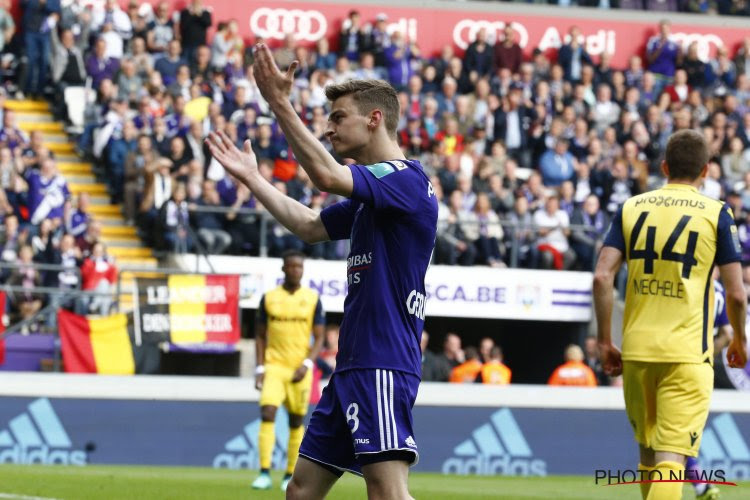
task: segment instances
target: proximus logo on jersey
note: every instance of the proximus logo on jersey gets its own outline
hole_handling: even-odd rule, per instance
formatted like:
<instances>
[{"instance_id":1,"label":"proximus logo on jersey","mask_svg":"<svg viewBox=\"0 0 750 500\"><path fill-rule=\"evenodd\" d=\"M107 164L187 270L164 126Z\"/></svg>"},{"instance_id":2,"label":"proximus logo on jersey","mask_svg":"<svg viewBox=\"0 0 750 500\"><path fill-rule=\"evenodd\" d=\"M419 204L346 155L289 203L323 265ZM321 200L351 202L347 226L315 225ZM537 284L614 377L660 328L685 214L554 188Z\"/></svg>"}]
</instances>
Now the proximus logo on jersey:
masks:
<instances>
[{"instance_id":1,"label":"proximus logo on jersey","mask_svg":"<svg viewBox=\"0 0 750 500\"><path fill-rule=\"evenodd\" d=\"M483 425L474 430L470 438L464 441L454 448L454 457L449 458L443 463L442 472L446 474L514 475L525 476L547 476L547 465L545 461L534 458L527 442L516 422L510 410L506 408L493 413L490 418L490 422Z\"/></svg>"},{"instance_id":2,"label":"proximus logo on jersey","mask_svg":"<svg viewBox=\"0 0 750 500\"><path fill-rule=\"evenodd\" d=\"M85 451L72 449L72 443L59 418L47 398L41 398L28 405L28 411L24 412L10 420L6 429L0 431L0 463L25 464L36 464L87 465L87 455Z\"/></svg>"},{"instance_id":3,"label":"proximus logo on jersey","mask_svg":"<svg viewBox=\"0 0 750 500\"><path fill-rule=\"evenodd\" d=\"M724 470L728 479L737 479L746 480L750 478L750 450L745 439L741 433L731 414L724 413L713 418L704 430L700 448L699 460L702 467L707 470Z\"/></svg>"}]
</instances>

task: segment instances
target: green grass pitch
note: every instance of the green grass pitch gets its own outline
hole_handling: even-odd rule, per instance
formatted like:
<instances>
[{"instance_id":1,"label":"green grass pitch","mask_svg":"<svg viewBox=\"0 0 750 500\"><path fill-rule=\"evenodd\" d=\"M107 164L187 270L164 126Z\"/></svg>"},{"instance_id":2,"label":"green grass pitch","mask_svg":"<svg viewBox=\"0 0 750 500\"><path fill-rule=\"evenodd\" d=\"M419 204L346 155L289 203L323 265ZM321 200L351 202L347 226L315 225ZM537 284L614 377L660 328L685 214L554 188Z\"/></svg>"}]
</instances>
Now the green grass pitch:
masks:
<instances>
[{"instance_id":1,"label":"green grass pitch","mask_svg":"<svg viewBox=\"0 0 750 500\"><path fill-rule=\"evenodd\" d=\"M186 500L283 499L283 494L277 489L281 476L274 473L274 490L262 492L251 490L249 485L255 476L255 471L200 468L125 466L89 466L85 467L0 465L0 498L21 500L36 499L78 500L99 499L111 500L152 499ZM620 498L638 500L640 496L637 485L612 486L608 487L594 485L593 476L557 476L542 478L527 478L492 476L455 476L421 473L414 473L410 479L410 490L415 499L455 499L459 500L482 499L540 499L571 500ZM364 480L346 473L334 487L328 498L334 500L366 499ZM750 482L745 482L736 487L722 487L722 500L750 498ZM685 485L683 499L694 499L691 487Z\"/></svg>"}]
</instances>

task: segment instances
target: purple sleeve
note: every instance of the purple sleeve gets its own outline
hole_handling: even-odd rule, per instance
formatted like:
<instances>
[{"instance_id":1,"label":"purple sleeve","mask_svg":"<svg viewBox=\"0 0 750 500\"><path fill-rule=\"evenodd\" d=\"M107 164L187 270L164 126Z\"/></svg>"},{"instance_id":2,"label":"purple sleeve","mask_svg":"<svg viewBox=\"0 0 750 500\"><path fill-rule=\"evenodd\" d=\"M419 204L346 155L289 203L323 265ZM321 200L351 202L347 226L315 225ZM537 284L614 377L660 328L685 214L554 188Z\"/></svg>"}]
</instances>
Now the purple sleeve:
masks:
<instances>
[{"instance_id":1,"label":"purple sleeve","mask_svg":"<svg viewBox=\"0 0 750 500\"><path fill-rule=\"evenodd\" d=\"M351 196L352 200L360 201L379 210L392 210L403 213L414 212L418 199L417 190L422 184L414 177L418 174L401 162L383 162L372 165L350 165L353 178L353 191Z\"/></svg>"},{"instance_id":2,"label":"purple sleeve","mask_svg":"<svg viewBox=\"0 0 750 500\"><path fill-rule=\"evenodd\" d=\"M350 200L344 200L328 207L323 210L320 215L327 232L330 240L336 240L349 239L356 211L361 205Z\"/></svg>"}]
</instances>

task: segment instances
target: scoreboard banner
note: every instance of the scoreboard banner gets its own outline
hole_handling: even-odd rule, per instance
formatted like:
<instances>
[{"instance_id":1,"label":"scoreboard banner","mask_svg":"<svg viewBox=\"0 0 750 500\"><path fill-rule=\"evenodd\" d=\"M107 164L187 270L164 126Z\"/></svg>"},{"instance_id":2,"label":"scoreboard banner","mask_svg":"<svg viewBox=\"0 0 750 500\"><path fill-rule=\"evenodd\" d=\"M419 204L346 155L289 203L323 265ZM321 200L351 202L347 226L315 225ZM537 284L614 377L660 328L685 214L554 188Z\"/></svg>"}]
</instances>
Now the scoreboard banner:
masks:
<instances>
[{"instance_id":1,"label":"scoreboard banner","mask_svg":"<svg viewBox=\"0 0 750 500\"><path fill-rule=\"evenodd\" d=\"M463 267L434 265L428 269L426 277L427 298L425 312L426 316L550 321L589 322L592 317L592 273L473 267ZM240 282L240 307L257 309L262 294L283 282L282 259L226 256L210 256L211 264L216 271L234 272L238 269L244 270ZM357 280L356 262L330 261L307 259L302 282L317 291L326 311L342 312L349 282ZM177 256L177 264L182 267L195 265L191 256ZM417 297L404 295L406 307L416 307ZM353 259L372 258L372 256L354 256Z\"/></svg>"},{"instance_id":2,"label":"scoreboard banner","mask_svg":"<svg viewBox=\"0 0 750 500\"><path fill-rule=\"evenodd\" d=\"M136 278L134 303L136 307L134 324L136 341L142 338L167 340L173 344L185 346L194 346L199 349L203 346L215 344L236 344L240 337L239 312L239 276L235 275L171 275L166 278Z\"/></svg>"}]
</instances>

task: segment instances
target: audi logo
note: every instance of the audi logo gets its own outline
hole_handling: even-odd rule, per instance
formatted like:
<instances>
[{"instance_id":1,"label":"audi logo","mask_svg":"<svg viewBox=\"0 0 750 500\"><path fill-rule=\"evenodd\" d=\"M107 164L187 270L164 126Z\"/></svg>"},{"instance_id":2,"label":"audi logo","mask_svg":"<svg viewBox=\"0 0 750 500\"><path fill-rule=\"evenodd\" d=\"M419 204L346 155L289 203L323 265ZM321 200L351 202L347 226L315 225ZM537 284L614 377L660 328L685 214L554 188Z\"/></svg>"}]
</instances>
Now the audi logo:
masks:
<instances>
[{"instance_id":1,"label":"audi logo","mask_svg":"<svg viewBox=\"0 0 750 500\"><path fill-rule=\"evenodd\" d=\"M281 40L288 34L294 34L296 39L311 42L315 42L324 36L327 31L327 21L321 12L314 10L305 11L296 9L275 9L263 7L254 11L249 22L251 31L261 37Z\"/></svg>"},{"instance_id":2,"label":"audi logo","mask_svg":"<svg viewBox=\"0 0 750 500\"><path fill-rule=\"evenodd\" d=\"M505 27L506 23L502 21L474 20L470 19L462 19L454 25L453 34L453 40L456 46L464 50L476 39L476 35L479 30L483 28L486 30L489 43L495 43L496 40L502 40L503 37L502 32ZM520 47L525 48L528 43L529 35L525 27L521 24L512 21L511 26L518 34Z\"/></svg>"}]
</instances>

